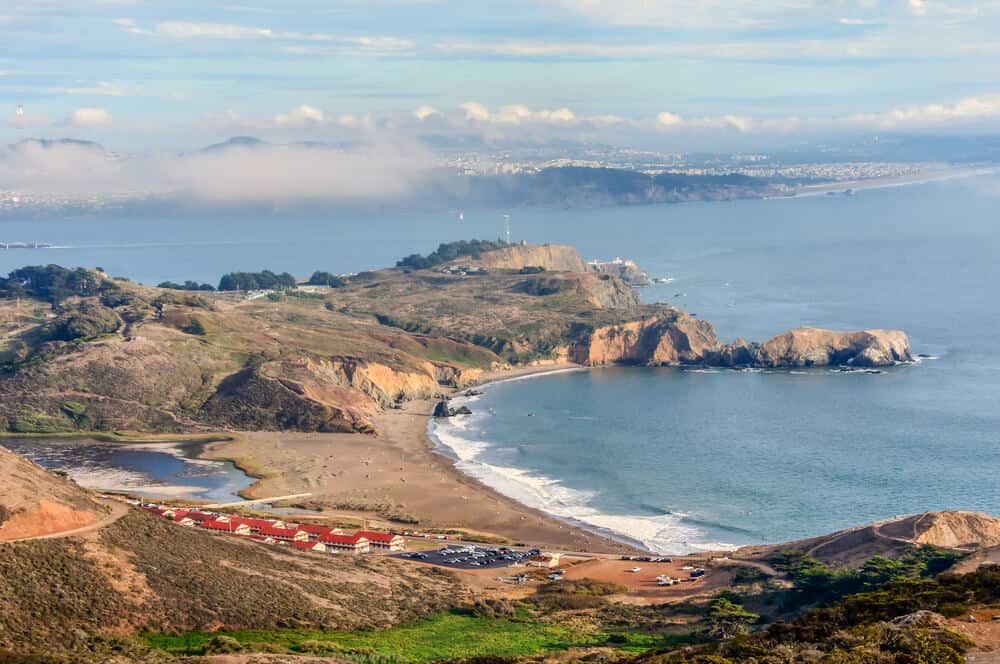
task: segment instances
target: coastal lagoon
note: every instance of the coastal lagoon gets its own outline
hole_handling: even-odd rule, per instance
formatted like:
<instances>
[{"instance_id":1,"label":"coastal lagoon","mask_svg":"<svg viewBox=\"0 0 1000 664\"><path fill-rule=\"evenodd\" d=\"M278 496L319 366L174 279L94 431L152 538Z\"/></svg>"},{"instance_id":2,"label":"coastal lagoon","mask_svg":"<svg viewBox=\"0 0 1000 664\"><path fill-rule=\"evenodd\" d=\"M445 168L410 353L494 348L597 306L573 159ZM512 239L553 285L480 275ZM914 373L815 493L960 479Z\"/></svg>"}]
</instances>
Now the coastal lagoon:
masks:
<instances>
[{"instance_id":1,"label":"coastal lagoon","mask_svg":"<svg viewBox=\"0 0 1000 664\"><path fill-rule=\"evenodd\" d=\"M1000 511L1000 491L994 479L1000 467L1000 356L995 339L1000 312L996 290L1000 278L1000 177L985 176L842 195L611 209L511 211L514 239L576 245L586 258L629 257L666 282L642 289L645 300L670 302L713 322L725 342L740 336L759 341L802 324L842 329L899 328L907 331L922 362L874 374L844 374L827 371L745 373L672 369L618 368L567 373L495 384L473 403L474 416L437 424L435 433L459 459L460 468L524 502L669 553L726 544L787 540L907 512L953 508ZM461 223L456 213L337 213L308 217L275 214L251 218L47 219L0 222L2 239L53 243L64 248L0 251L0 271L30 263L97 266L145 283L190 279L215 283L224 271L269 269L307 276L313 271L349 272L380 267L412 252L427 253L443 241L500 234L503 210L467 210Z\"/></svg>"},{"instance_id":2,"label":"coastal lagoon","mask_svg":"<svg viewBox=\"0 0 1000 664\"><path fill-rule=\"evenodd\" d=\"M230 462L198 459L204 446L200 443L106 443L101 441L81 439L10 438L0 440L0 444L46 468L63 471L80 485L97 490L122 491L153 498L183 497L218 502L233 502L241 500L238 492L250 486L254 481Z\"/></svg>"}]
</instances>

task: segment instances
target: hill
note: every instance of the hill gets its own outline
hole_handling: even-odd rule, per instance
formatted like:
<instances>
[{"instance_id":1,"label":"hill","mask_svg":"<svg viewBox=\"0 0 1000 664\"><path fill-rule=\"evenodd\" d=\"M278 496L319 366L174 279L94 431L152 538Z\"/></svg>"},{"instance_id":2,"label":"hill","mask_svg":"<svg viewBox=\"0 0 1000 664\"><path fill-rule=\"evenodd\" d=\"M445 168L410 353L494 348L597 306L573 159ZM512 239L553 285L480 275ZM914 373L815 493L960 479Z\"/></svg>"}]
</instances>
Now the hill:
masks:
<instances>
[{"instance_id":1,"label":"hill","mask_svg":"<svg viewBox=\"0 0 1000 664\"><path fill-rule=\"evenodd\" d=\"M128 661L149 660L128 636L147 629L171 633L195 630L277 629L282 628L349 629L385 627L439 613L462 601L464 593L448 572L375 558L306 553L202 532L134 511L113 524L86 537L37 540L0 545L0 643L0 661L4 650L22 653L72 653L75 661L108 661L111 652L126 650Z\"/></svg>"},{"instance_id":2,"label":"hill","mask_svg":"<svg viewBox=\"0 0 1000 664\"><path fill-rule=\"evenodd\" d=\"M620 277L590 270L572 248L554 245L478 249L449 263L427 262L428 268L396 267L338 279L334 287L247 292L198 292L141 286L94 271L46 266L19 269L0 281L0 384L0 428L19 433L127 430L179 432L222 428L375 433L374 415L408 400L433 398L478 381L484 372L540 363L749 366L885 365L912 359L905 333L895 331L837 332L802 328L763 344L721 343L712 325L667 305L642 305L634 289ZM477 262L486 270L450 269L460 262Z\"/></svg>"},{"instance_id":3,"label":"hill","mask_svg":"<svg viewBox=\"0 0 1000 664\"><path fill-rule=\"evenodd\" d=\"M101 505L71 481L62 476L49 472L0 446L0 476L3 480L0 484L0 542L43 536L88 526L98 522L104 511Z\"/></svg>"}]
</instances>

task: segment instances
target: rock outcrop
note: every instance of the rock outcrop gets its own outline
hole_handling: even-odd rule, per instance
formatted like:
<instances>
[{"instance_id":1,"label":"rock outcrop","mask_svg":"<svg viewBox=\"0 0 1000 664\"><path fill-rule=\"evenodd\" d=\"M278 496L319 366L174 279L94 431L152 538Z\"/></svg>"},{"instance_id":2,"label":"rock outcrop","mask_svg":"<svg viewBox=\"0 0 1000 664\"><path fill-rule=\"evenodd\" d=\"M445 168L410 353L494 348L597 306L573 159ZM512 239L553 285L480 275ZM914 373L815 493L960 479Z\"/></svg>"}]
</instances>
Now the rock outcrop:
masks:
<instances>
[{"instance_id":1,"label":"rock outcrop","mask_svg":"<svg viewBox=\"0 0 1000 664\"><path fill-rule=\"evenodd\" d=\"M695 319L689 315L677 312L676 316L656 317L598 328L594 331L586 342L575 346L571 350L571 357L575 362L591 366L614 364L633 364L655 366L690 364L700 364L718 356L723 347L710 323Z\"/></svg>"},{"instance_id":2,"label":"rock outcrop","mask_svg":"<svg viewBox=\"0 0 1000 664\"><path fill-rule=\"evenodd\" d=\"M801 328L777 336L762 345L752 344L740 338L729 346L721 343L712 324L673 309L659 316L596 328L585 340L571 347L570 357L573 361L590 366L621 364L656 366L693 365L775 368L849 365L861 367L887 366L913 359L906 333L892 330L871 330L859 332L844 332L811 328Z\"/></svg>"},{"instance_id":3,"label":"rock outcrop","mask_svg":"<svg viewBox=\"0 0 1000 664\"><path fill-rule=\"evenodd\" d=\"M591 261L588 265L589 269L597 273L609 275L617 277L629 284L635 286L645 286L651 283L647 274L638 265L634 260L617 257L613 260L609 261Z\"/></svg>"},{"instance_id":4,"label":"rock outcrop","mask_svg":"<svg viewBox=\"0 0 1000 664\"><path fill-rule=\"evenodd\" d=\"M913 361L908 337L904 332L896 330L869 330L858 332L842 332L804 327L778 335L762 345L756 355L754 364L763 367L796 367L842 365L851 365L861 367L887 366L903 361Z\"/></svg>"},{"instance_id":5,"label":"rock outcrop","mask_svg":"<svg viewBox=\"0 0 1000 664\"><path fill-rule=\"evenodd\" d=\"M929 512L916 518L914 525L914 539L915 543L944 547L966 547L970 546L987 547L1000 546L1000 518L985 513L968 511Z\"/></svg>"}]
</instances>

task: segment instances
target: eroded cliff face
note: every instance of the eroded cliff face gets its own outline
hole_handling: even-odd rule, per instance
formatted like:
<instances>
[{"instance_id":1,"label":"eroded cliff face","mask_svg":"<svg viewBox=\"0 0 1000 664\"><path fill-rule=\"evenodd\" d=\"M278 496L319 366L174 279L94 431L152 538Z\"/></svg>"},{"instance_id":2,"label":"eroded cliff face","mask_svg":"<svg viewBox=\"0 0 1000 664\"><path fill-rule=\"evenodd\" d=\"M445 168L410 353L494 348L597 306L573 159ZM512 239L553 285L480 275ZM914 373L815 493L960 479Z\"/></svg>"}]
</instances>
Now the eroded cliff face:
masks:
<instances>
[{"instance_id":1,"label":"eroded cliff face","mask_svg":"<svg viewBox=\"0 0 1000 664\"><path fill-rule=\"evenodd\" d=\"M1000 545L1000 518L985 513L966 511L929 512L917 518L914 525L915 543L945 547L962 547L969 546L992 547Z\"/></svg>"},{"instance_id":2,"label":"eroded cliff face","mask_svg":"<svg viewBox=\"0 0 1000 664\"><path fill-rule=\"evenodd\" d=\"M309 431L374 433L376 429L372 416L403 401L440 397L445 388L461 388L473 382L483 372L428 362L412 370L396 369L383 364L350 358L327 359L301 357L297 359L268 362L242 371L226 379L205 405L204 412L211 420L234 428L251 429L288 429Z\"/></svg>"},{"instance_id":3,"label":"eroded cliff face","mask_svg":"<svg viewBox=\"0 0 1000 664\"><path fill-rule=\"evenodd\" d=\"M710 323L696 319L679 312L676 316L658 317L597 328L587 341L574 347L571 351L571 357L578 363L594 366L613 364L638 364L655 366L704 363L718 354L723 347Z\"/></svg>"},{"instance_id":4,"label":"eroded cliff face","mask_svg":"<svg viewBox=\"0 0 1000 664\"><path fill-rule=\"evenodd\" d=\"M540 267L548 271L579 272L588 272L588 266L575 248L568 246L551 244L549 245L513 245L482 254L480 259L473 261L463 259L455 262L477 265L491 269L508 269L517 270L527 267Z\"/></svg>"},{"instance_id":5,"label":"eroded cliff face","mask_svg":"<svg viewBox=\"0 0 1000 664\"><path fill-rule=\"evenodd\" d=\"M896 330L869 330L857 332L842 332L815 328L803 327L777 336L763 344L756 355L755 364L764 367L794 367L835 365L848 364L861 367L887 366L901 361L913 361L909 340L904 332Z\"/></svg>"},{"instance_id":6,"label":"eroded cliff face","mask_svg":"<svg viewBox=\"0 0 1000 664\"><path fill-rule=\"evenodd\" d=\"M571 348L570 357L573 361L590 366L614 364L634 364L651 366L702 365L729 367L749 366L770 368L849 365L864 367L887 366L912 359L909 341L905 333L893 330L871 330L859 332L844 332L811 328L802 328L779 335L759 346L738 338L733 344L721 344L712 324L675 309L663 315L596 328L589 337Z\"/></svg>"}]
</instances>

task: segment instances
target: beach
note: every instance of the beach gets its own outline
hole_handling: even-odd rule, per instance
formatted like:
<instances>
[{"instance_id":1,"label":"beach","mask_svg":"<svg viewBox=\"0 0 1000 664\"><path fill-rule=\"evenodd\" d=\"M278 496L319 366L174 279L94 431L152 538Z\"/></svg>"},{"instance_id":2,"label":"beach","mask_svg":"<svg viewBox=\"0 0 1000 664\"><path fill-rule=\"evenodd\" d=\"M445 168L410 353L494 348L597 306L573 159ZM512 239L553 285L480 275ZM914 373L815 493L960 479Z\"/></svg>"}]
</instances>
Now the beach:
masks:
<instances>
[{"instance_id":1,"label":"beach","mask_svg":"<svg viewBox=\"0 0 1000 664\"><path fill-rule=\"evenodd\" d=\"M391 525L412 530L452 531L561 550L612 553L635 551L634 547L597 535L518 503L457 470L451 459L438 451L426 432L435 401L412 401L397 409L387 411L374 418L379 435L275 432L235 433L233 441L211 443L201 455L205 458L233 461L238 467L259 480L241 494L249 498L308 493L314 494L300 503L318 510L317 517L346 520L364 520L366 525ZM545 365L484 375L484 382L571 369L576 365Z\"/></svg>"}]
</instances>

